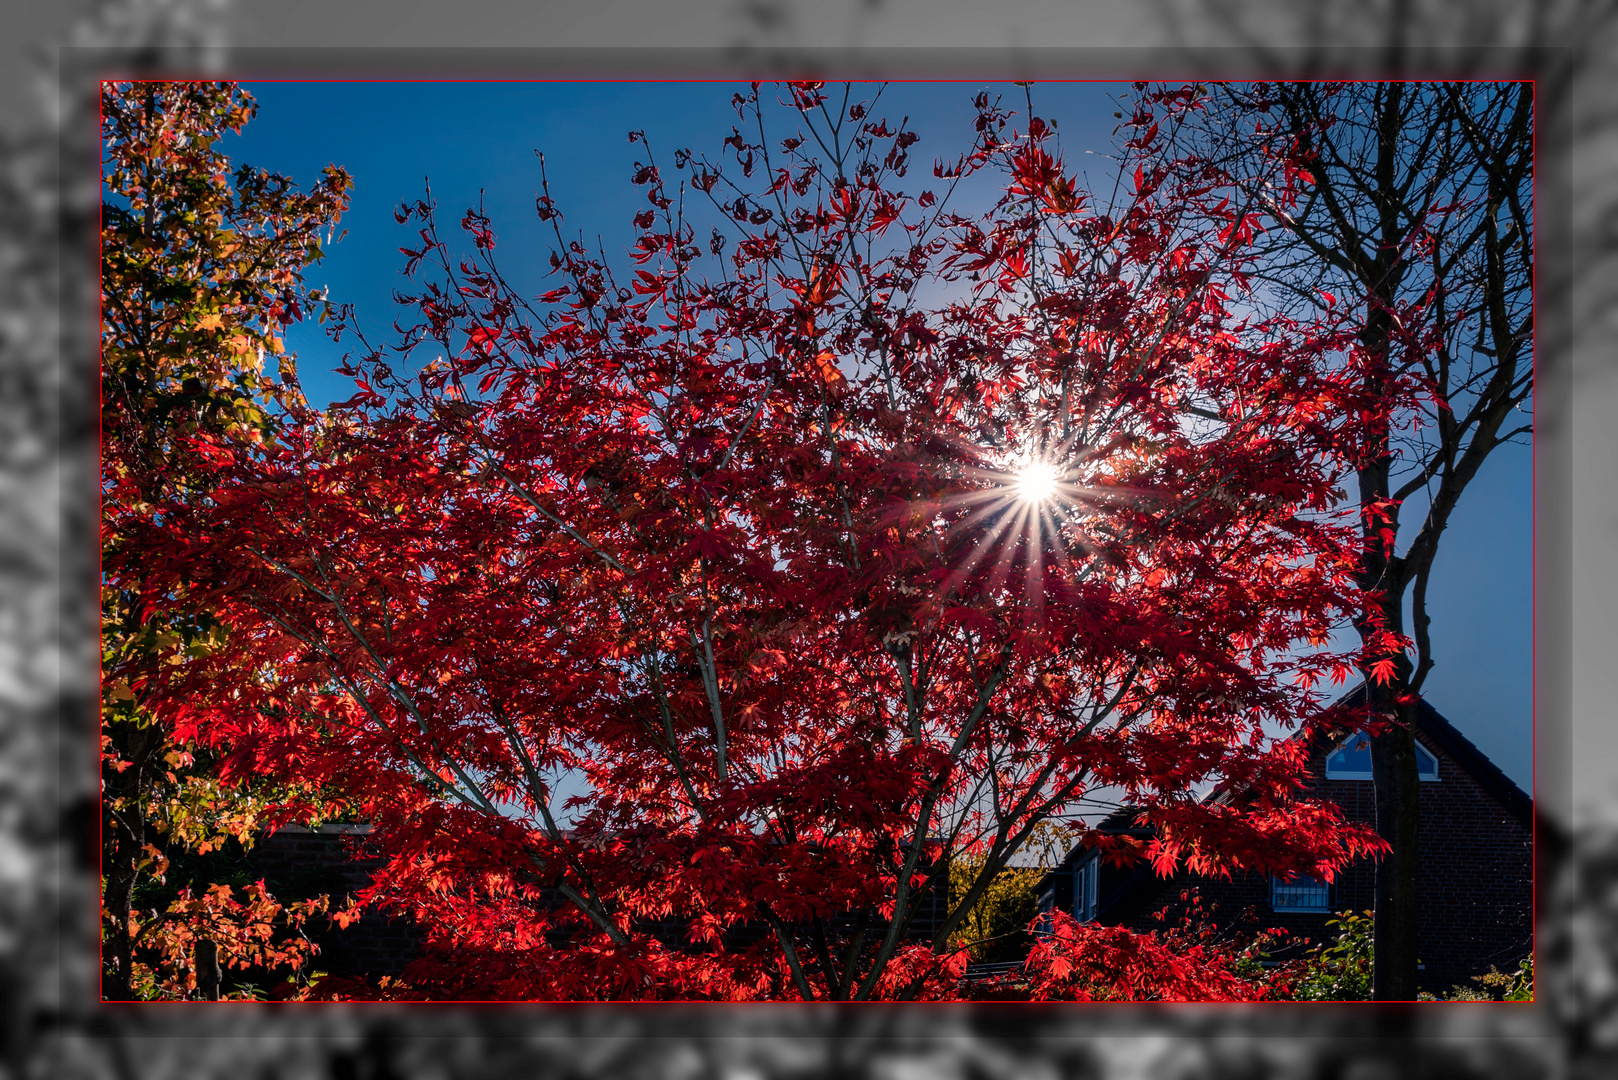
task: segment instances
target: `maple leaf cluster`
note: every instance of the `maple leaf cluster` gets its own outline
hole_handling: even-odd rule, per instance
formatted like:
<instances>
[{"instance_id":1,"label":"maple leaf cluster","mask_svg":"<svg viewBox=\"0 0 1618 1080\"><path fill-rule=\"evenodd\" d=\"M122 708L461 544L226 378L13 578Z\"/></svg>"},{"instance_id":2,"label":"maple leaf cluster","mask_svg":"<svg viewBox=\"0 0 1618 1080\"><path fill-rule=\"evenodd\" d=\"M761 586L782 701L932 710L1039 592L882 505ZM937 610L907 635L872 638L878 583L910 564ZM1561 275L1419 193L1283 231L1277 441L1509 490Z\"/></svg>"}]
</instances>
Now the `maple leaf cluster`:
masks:
<instances>
[{"instance_id":1,"label":"maple leaf cluster","mask_svg":"<svg viewBox=\"0 0 1618 1080\"><path fill-rule=\"evenodd\" d=\"M139 997L148 999L185 1000L198 991L198 974L192 961L196 944L204 939L215 944L221 969L302 969L320 950L300 931L312 916L328 912L330 904L328 897L282 903L272 896L261 879L245 887L243 900L237 900L230 885L215 884L195 896L189 887L182 888L167 910L144 921L133 920L132 931L142 959L133 966L132 983ZM232 995L242 1000L257 1000L250 989Z\"/></svg>"},{"instance_id":2,"label":"maple leaf cluster","mask_svg":"<svg viewBox=\"0 0 1618 1080\"><path fill-rule=\"evenodd\" d=\"M1051 914L1051 926L1033 946L1021 976L1027 980L1030 1000L1105 1001L1252 1001L1269 999L1274 989L1266 981L1247 977L1238 967L1243 952L1223 942L1202 941L1182 928L1167 932L1135 932L1122 927L1076 922L1067 913L1058 911Z\"/></svg>"},{"instance_id":3,"label":"maple leaf cluster","mask_svg":"<svg viewBox=\"0 0 1618 1080\"><path fill-rule=\"evenodd\" d=\"M167 506L135 539L141 562L217 610L229 642L186 663L158 710L176 736L214 749L222 778L270 777L296 791L339 790L374 826L385 862L363 901L417 917L428 943L400 989L330 991L464 999L851 999L952 997L968 958L951 938L1040 823L1074 817L1086 798L1128 800L1159 835L1116 858L1152 858L1160 872L1331 874L1382 841L1302 793L1306 761L1283 736L1319 713L1312 684L1348 663L1324 648L1333 629L1361 612L1356 521L1339 519L1339 416L1350 389L1322 359L1354 347L1338 325L1249 314L1251 213L1224 200L1216 164L1166 155L1148 109L1119 153L1117 196L1100 200L1063 161L1054 124L980 93L971 149L912 183L914 135L844 89L799 84L737 93L737 124L716 157L680 149L667 170L642 133L629 269L567 237L548 189L535 208L553 230L553 289L525 298L498 269L493 223L474 210L461 219L473 250L454 255L430 196L397 211L414 229L399 340L374 346L352 324L354 397L322 414L290 402L274 441L211 459L211 497ZM1236 995L1220 964L1176 958L1121 930L1057 930L1102 959L1086 970L1131 997L1148 971L1185 998ZM1000 178L998 202L979 214L959 207L963 179ZM1017 472L1034 461L1056 476L1048 498L1019 498ZM322 809L289 794L269 818L288 822ZM969 851L976 875L951 889L952 855ZM1198 799L1216 781L1241 799Z\"/></svg>"}]
</instances>

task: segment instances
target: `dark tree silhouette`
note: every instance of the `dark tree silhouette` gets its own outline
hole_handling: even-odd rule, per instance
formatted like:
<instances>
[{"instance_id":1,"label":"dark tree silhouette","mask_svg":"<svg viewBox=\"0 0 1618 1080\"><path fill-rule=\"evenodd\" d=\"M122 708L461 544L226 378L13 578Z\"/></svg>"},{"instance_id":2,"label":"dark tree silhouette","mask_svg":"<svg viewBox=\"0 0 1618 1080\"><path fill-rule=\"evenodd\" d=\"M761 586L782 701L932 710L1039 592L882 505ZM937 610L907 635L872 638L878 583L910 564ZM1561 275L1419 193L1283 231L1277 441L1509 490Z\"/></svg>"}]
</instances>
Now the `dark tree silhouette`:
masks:
<instances>
[{"instance_id":1,"label":"dark tree silhouette","mask_svg":"<svg viewBox=\"0 0 1618 1080\"><path fill-rule=\"evenodd\" d=\"M1377 866L1376 998L1411 1001L1417 992L1418 788L1412 723L1417 697L1434 663L1426 595L1439 545L1459 499L1491 453L1531 435L1533 385L1533 97L1529 82L1426 84L1382 83L1290 83L1215 86L1176 135L1216 161L1231 176L1235 197L1266 216L1268 227L1258 276L1263 302L1305 317L1335 313L1355 333L1360 360L1353 374L1371 398L1382 399L1398 384L1421 387L1409 406L1349 420L1343 449L1354 459L1364 540L1359 586L1374 600L1356 626L1363 640L1372 711L1397 721L1371 739L1378 828L1394 852ZM1308 194L1294 206L1283 205L1273 192L1302 169ZM1384 635L1405 636L1408 601L1412 651ZM1415 534L1400 545L1400 526L1408 518Z\"/></svg>"}]
</instances>

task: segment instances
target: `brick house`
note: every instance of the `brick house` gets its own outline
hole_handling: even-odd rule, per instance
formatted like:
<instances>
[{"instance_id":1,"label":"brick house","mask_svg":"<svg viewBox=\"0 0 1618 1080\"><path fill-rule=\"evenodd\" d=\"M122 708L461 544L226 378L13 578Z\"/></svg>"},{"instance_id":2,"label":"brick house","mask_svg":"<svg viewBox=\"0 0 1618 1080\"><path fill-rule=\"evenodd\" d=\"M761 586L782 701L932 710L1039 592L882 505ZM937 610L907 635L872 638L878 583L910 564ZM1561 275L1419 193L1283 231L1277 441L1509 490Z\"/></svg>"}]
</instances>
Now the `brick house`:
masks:
<instances>
[{"instance_id":1,"label":"brick house","mask_svg":"<svg viewBox=\"0 0 1618 1080\"><path fill-rule=\"evenodd\" d=\"M1533 949L1534 815L1532 799L1425 700L1418 709L1418 773L1420 778L1421 912L1418 931L1421 988L1440 993L1496 966L1509 971ZM1281 881L1249 872L1227 879L1200 877L1182 871L1170 879L1159 879L1148 864L1126 867L1106 866L1096 852L1081 846L1071 851L1039 884L1041 911L1060 906L1080 920L1147 930L1163 926L1155 914L1167 908L1171 921L1183 907L1180 894L1194 885L1216 924L1241 929L1285 927L1301 952L1303 937L1317 943L1332 935L1325 922L1336 912L1373 907L1373 864L1365 859L1350 865L1331 883L1305 880ZM1317 738L1311 755L1309 796L1335 801L1352 821L1374 822L1374 800L1368 749L1362 736L1341 734ZM1149 838L1151 830L1134 827L1134 812L1126 807L1102 822L1100 830ZM1363 686L1343 700L1350 705L1363 696Z\"/></svg>"}]
</instances>

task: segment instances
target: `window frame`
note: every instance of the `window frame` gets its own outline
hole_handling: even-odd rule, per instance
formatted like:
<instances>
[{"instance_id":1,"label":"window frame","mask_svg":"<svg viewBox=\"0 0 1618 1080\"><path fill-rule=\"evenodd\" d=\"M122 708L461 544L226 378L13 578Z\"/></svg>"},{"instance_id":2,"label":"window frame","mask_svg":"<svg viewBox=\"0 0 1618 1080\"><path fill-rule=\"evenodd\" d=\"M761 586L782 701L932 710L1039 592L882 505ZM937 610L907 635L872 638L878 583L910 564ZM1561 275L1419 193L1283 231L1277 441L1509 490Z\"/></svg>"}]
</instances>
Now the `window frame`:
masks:
<instances>
[{"instance_id":1,"label":"window frame","mask_svg":"<svg viewBox=\"0 0 1618 1080\"><path fill-rule=\"evenodd\" d=\"M1333 757L1345 750L1355 741L1365 737L1363 732L1357 732L1347 737L1326 754L1324 764L1324 775L1327 780L1372 780L1373 776L1370 770L1356 770L1334 769L1332 762ZM1437 755L1425 746L1419 738L1415 742L1418 758L1418 779L1422 782L1440 782L1440 763ZM1420 759L1430 760L1432 764L1431 774L1422 773Z\"/></svg>"},{"instance_id":2,"label":"window frame","mask_svg":"<svg viewBox=\"0 0 1618 1080\"><path fill-rule=\"evenodd\" d=\"M1099 872L1099 853L1092 853L1074 868L1073 915L1076 921L1082 923L1093 921L1096 915Z\"/></svg>"},{"instance_id":3,"label":"window frame","mask_svg":"<svg viewBox=\"0 0 1618 1080\"><path fill-rule=\"evenodd\" d=\"M1332 910L1332 884L1318 879L1301 877L1288 882L1273 874L1270 879L1270 905L1272 912L1280 913L1330 914ZM1277 904L1277 893L1279 889L1286 888L1297 889L1308 885L1318 886L1324 897L1322 905L1317 907L1313 906L1281 905Z\"/></svg>"}]
</instances>

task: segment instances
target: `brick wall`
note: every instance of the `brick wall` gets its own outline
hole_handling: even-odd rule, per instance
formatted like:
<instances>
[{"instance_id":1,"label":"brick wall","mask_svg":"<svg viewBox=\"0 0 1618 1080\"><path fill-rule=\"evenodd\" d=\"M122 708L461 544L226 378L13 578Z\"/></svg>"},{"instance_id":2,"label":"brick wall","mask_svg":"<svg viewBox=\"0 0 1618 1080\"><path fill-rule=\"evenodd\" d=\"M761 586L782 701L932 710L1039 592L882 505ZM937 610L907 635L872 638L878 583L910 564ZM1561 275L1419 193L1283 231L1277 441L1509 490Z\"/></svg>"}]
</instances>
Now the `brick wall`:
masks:
<instances>
[{"instance_id":1,"label":"brick wall","mask_svg":"<svg viewBox=\"0 0 1618 1080\"><path fill-rule=\"evenodd\" d=\"M325 825L314 831L294 824L259 839L251 852L258 871L274 889L274 882L298 883L291 892L308 894L331 893L334 910L346 902L346 897L370 885L370 873L381 864L379 859L364 857L363 846L369 825ZM322 949L312 968L334 974L375 976L400 974L419 947L419 933L412 920L386 917L376 910L366 910L360 919L345 929L311 927L310 936Z\"/></svg>"}]
</instances>

